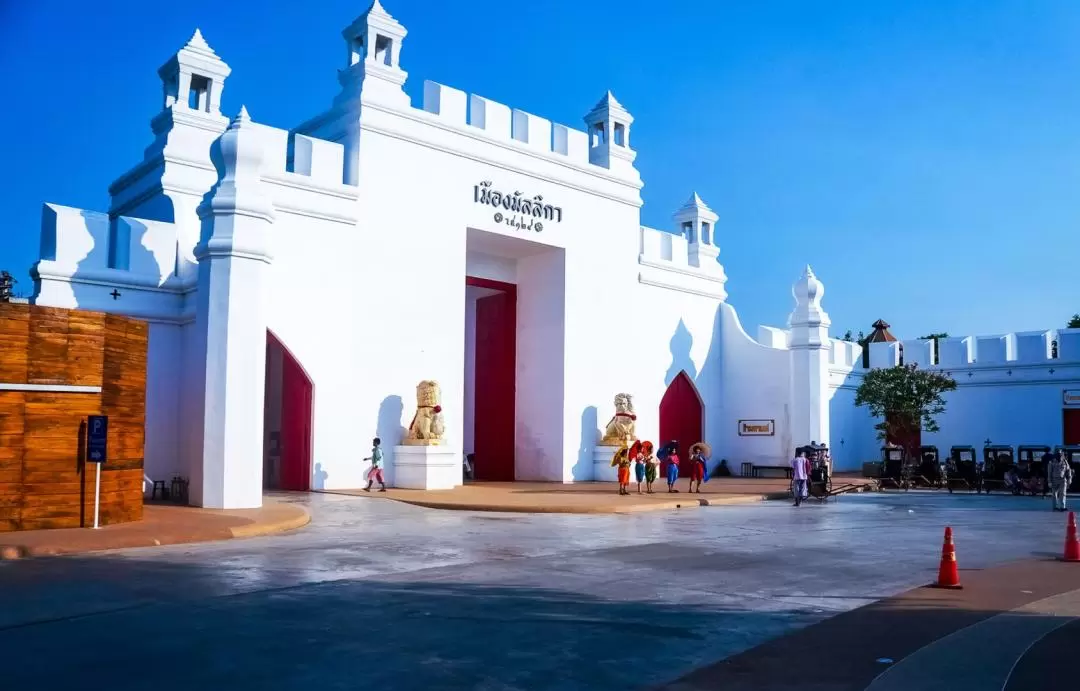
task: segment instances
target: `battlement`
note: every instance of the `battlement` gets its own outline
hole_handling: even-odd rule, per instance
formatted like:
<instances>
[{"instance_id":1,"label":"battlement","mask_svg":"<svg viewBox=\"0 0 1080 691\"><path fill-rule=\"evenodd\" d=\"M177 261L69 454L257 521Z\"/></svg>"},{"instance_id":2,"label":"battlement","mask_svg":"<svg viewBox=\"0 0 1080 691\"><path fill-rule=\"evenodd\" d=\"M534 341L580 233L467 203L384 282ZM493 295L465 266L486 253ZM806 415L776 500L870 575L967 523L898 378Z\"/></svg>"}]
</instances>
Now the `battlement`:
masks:
<instances>
[{"instance_id":1,"label":"battlement","mask_svg":"<svg viewBox=\"0 0 1080 691\"><path fill-rule=\"evenodd\" d=\"M723 266L716 259L716 254L696 243L690 243L685 236L642 226L640 230L639 263L641 267L639 282L726 300L727 294L724 285L727 279Z\"/></svg>"},{"instance_id":2,"label":"battlement","mask_svg":"<svg viewBox=\"0 0 1080 691\"><path fill-rule=\"evenodd\" d=\"M462 127L468 126L482 131L487 136L507 142L514 141L542 153L560 156L573 164L584 166L590 163L590 141L587 132L574 129L488 99L428 80L424 82L422 110L434 115L447 124Z\"/></svg>"},{"instance_id":3,"label":"battlement","mask_svg":"<svg viewBox=\"0 0 1080 691\"><path fill-rule=\"evenodd\" d=\"M262 124L255 123L264 137L262 171L266 178L285 178L300 184L312 184L316 186L337 187L342 186L344 171L344 146L340 144Z\"/></svg>"},{"instance_id":4,"label":"battlement","mask_svg":"<svg viewBox=\"0 0 1080 691\"><path fill-rule=\"evenodd\" d=\"M902 343L903 362L927 367L952 368L973 365L1036 365L1064 361L1080 361L1080 329L1061 329L980 336L957 337L938 340L936 352L932 340L905 340L901 342L871 344L870 367L887 367L900 363Z\"/></svg>"},{"instance_id":5,"label":"battlement","mask_svg":"<svg viewBox=\"0 0 1080 691\"><path fill-rule=\"evenodd\" d=\"M834 367L839 368L854 368L861 367L862 361L863 348L859 343L830 338L831 345L829 359L829 364Z\"/></svg>"},{"instance_id":6,"label":"battlement","mask_svg":"<svg viewBox=\"0 0 1080 691\"><path fill-rule=\"evenodd\" d=\"M177 257L177 227L171 223L120 216L111 221L107 214L52 204L44 204L42 219L40 257L43 263L49 262L57 270L70 273L77 272L88 277L110 269L128 272L141 278L141 283L159 286L175 273Z\"/></svg>"}]
</instances>

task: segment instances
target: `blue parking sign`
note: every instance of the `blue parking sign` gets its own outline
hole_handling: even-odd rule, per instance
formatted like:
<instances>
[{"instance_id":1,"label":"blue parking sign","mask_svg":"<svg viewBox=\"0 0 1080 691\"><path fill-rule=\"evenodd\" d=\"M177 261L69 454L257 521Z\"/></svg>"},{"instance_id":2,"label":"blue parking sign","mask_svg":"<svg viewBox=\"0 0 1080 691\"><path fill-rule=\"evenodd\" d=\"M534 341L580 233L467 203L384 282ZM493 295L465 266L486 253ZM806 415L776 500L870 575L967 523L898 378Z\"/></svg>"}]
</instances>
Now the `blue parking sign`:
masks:
<instances>
[{"instance_id":1,"label":"blue parking sign","mask_svg":"<svg viewBox=\"0 0 1080 691\"><path fill-rule=\"evenodd\" d=\"M96 415L88 416L88 441L87 458L88 462L103 464L107 461L107 440L108 416Z\"/></svg>"}]
</instances>

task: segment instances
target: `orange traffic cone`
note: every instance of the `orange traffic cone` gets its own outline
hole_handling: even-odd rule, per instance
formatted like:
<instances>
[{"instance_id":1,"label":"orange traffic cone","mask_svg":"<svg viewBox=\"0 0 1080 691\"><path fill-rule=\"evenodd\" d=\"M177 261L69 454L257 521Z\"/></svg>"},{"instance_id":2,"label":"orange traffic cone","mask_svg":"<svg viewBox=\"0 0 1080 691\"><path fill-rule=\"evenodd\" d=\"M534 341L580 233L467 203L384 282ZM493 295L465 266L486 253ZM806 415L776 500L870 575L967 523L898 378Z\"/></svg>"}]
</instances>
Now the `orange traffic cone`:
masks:
<instances>
[{"instance_id":1,"label":"orange traffic cone","mask_svg":"<svg viewBox=\"0 0 1080 691\"><path fill-rule=\"evenodd\" d=\"M958 568L953 540L951 527L945 527L944 540L937 584L933 585L938 588L955 589L962 589L959 579Z\"/></svg>"},{"instance_id":2,"label":"orange traffic cone","mask_svg":"<svg viewBox=\"0 0 1080 691\"><path fill-rule=\"evenodd\" d=\"M1077 527L1075 513L1070 511L1068 515L1066 540L1063 558L1062 560L1068 562L1080 562L1080 541L1077 536Z\"/></svg>"}]
</instances>

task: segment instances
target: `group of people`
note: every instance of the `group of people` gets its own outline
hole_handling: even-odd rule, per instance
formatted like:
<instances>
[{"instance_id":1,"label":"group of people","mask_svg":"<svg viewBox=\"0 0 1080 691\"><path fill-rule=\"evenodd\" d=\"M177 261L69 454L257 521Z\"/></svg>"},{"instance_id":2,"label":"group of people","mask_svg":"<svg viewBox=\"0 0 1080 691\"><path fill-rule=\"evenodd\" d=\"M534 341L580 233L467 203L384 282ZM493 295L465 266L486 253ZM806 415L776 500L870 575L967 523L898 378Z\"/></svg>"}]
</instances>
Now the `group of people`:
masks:
<instances>
[{"instance_id":1,"label":"group of people","mask_svg":"<svg viewBox=\"0 0 1080 691\"><path fill-rule=\"evenodd\" d=\"M662 471L666 476L668 493L678 493L676 486L680 474L679 442L673 439L654 453L654 444L650 441L636 441L629 447L624 446L617 451L612 460L612 466L618 468L619 495L630 495L631 471L632 466L637 485L637 493L642 494L642 483L646 484L644 493L654 494L653 485ZM688 492L700 493L702 483L709 481L708 464L708 447L702 441L690 446Z\"/></svg>"}]
</instances>

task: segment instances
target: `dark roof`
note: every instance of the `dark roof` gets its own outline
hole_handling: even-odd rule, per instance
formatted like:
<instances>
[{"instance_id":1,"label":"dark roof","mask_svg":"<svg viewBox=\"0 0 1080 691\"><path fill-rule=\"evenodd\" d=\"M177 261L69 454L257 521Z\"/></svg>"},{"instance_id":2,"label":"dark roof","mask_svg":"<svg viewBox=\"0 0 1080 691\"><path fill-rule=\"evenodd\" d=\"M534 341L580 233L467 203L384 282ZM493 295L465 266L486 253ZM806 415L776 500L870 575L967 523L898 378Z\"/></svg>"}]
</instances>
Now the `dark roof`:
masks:
<instances>
[{"instance_id":1,"label":"dark roof","mask_svg":"<svg viewBox=\"0 0 1080 691\"><path fill-rule=\"evenodd\" d=\"M867 342L871 343L882 342L896 342L898 339L889 332L890 325L882 319L879 319L872 324L874 330L869 337Z\"/></svg>"}]
</instances>

